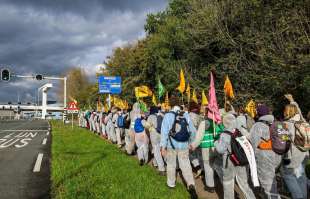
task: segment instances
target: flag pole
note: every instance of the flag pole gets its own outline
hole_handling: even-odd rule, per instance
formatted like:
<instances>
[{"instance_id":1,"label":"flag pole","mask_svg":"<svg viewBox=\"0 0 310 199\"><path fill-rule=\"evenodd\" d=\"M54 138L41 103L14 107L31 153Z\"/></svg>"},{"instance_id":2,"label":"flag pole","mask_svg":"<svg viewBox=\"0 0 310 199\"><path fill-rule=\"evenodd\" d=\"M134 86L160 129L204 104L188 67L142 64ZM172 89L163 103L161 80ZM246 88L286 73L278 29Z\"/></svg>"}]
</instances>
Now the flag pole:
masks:
<instances>
[{"instance_id":1,"label":"flag pole","mask_svg":"<svg viewBox=\"0 0 310 199\"><path fill-rule=\"evenodd\" d=\"M214 111L212 112L213 114L213 135L215 139L216 133L215 122L215 118Z\"/></svg>"},{"instance_id":2,"label":"flag pole","mask_svg":"<svg viewBox=\"0 0 310 199\"><path fill-rule=\"evenodd\" d=\"M73 130L73 113L71 113L72 124L71 128L72 127Z\"/></svg>"},{"instance_id":3,"label":"flag pole","mask_svg":"<svg viewBox=\"0 0 310 199\"><path fill-rule=\"evenodd\" d=\"M226 113L227 111L227 97L225 91L224 93L224 104L225 102L224 107Z\"/></svg>"},{"instance_id":4,"label":"flag pole","mask_svg":"<svg viewBox=\"0 0 310 199\"><path fill-rule=\"evenodd\" d=\"M184 105L183 93L181 93L182 105Z\"/></svg>"}]
</instances>

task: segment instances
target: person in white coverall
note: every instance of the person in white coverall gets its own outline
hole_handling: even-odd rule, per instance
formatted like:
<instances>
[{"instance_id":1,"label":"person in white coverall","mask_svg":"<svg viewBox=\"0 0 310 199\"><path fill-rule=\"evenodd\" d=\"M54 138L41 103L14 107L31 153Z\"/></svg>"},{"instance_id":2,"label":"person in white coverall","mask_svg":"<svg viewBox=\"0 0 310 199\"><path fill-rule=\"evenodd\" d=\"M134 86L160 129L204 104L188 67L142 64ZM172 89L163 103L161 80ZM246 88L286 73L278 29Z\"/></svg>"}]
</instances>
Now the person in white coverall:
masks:
<instances>
[{"instance_id":1,"label":"person in white coverall","mask_svg":"<svg viewBox=\"0 0 310 199\"><path fill-rule=\"evenodd\" d=\"M154 166L158 166L157 167L160 173L160 175L165 175L165 167L163 158L160 151L160 136L161 138L160 130L161 130L159 126L158 128L159 123L158 122L159 117L162 117L163 119L164 115L160 112L159 113L158 107L151 107L150 110L150 115L147 120L148 125L149 123L149 127L148 129L150 133L150 138L152 146L154 157Z\"/></svg>"},{"instance_id":2,"label":"person in white coverall","mask_svg":"<svg viewBox=\"0 0 310 199\"><path fill-rule=\"evenodd\" d=\"M222 180L224 192L224 199L234 199L234 193L235 179L240 188L247 199L254 199L256 198L253 192L248 183L248 179L247 170L246 166L235 166L229 157L229 153L232 151L231 146L231 135L226 133L233 133L237 127L237 121L235 116L228 112L223 118L223 124L225 128L225 133L221 133L219 140L215 141L214 144L217 152L223 155L223 164L222 168L223 172L223 176Z\"/></svg>"}]
</instances>

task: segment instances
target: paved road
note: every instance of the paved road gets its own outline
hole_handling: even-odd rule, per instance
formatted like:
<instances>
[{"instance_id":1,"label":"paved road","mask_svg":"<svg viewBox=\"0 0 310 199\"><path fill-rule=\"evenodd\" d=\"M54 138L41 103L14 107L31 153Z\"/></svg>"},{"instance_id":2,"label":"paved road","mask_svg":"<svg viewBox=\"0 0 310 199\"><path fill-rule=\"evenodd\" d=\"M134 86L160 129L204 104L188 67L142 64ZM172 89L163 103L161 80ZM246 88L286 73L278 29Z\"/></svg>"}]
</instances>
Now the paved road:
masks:
<instances>
[{"instance_id":1,"label":"paved road","mask_svg":"<svg viewBox=\"0 0 310 199\"><path fill-rule=\"evenodd\" d=\"M48 123L45 121L36 120L32 121L0 121L0 199L41 199L50 198L50 166L51 158L50 156L51 136L48 130Z\"/></svg>"}]
</instances>

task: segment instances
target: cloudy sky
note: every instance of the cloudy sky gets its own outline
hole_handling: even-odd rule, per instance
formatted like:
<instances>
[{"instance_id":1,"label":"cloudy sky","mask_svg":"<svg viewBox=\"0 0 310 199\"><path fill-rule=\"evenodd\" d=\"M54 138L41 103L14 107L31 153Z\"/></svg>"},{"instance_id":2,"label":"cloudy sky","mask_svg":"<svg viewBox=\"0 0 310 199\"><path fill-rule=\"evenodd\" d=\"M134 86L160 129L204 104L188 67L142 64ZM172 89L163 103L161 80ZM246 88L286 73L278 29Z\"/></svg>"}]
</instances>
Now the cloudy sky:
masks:
<instances>
[{"instance_id":1,"label":"cloudy sky","mask_svg":"<svg viewBox=\"0 0 310 199\"><path fill-rule=\"evenodd\" d=\"M145 36L144 27L145 20L148 13L155 12L165 9L167 5L167 0L0 0L0 68L8 67L13 72L17 74L30 75L39 73L53 76L62 75L69 67L76 66L82 66L90 77L94 77L95 73L98 69L97 65L103 62L106 57L112 53L113 48L117 47L136 40ZM0 102L17 101L18 95L23 102L33 101L36 89L44 83L31 80L14 79L9 83L0 82ZM52 92L52 99L56 95Z\"/></svg>"}]
</instances>

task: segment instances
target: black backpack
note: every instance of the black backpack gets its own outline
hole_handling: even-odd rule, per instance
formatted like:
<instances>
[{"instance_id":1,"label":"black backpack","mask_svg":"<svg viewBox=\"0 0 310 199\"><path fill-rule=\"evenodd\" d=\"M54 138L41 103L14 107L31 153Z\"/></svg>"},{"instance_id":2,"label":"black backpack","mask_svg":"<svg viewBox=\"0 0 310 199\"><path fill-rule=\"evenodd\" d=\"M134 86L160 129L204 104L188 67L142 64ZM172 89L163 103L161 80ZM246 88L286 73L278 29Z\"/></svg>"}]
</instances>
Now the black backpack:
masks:
<instances>
[{"instance_id":1,"label":"black backpack","mask_svg":"<svg viewBox=\"0 0 310 199\"><path fill-rule=\"evenodd\" d=\"M156 116L157 118L157 125L156 129L159 134L161 133L161 128L163 120L163 116L162 115L158 115Z\"/></svg>"},{"instance_id":2,"label":"black backpack","mask_svg":"<svg viewBox=\"0 0 310 199\"><path fill-rule=\"evenodd\" d=\"M175 140L179 142L186 142L188 141L190 137L190 133L188 127L188 123L186 119L186 118L181 115L177 114L173 112L170 112L175 115L175 120L173 125L169 133L169 137L171 145L174 150L175 148L172 143L170 137L171 137ZM176 131L176 127L177 123L180 127L179 131Z\"/></svg>"},{"instance_id":3,"label":"black backpack","mask_svg":"<svg viewBox=\"0 0 310 199\"><path fill-rule=\"evenodd\" d=\"M243 149L239 143L236 139L237 138L239 138L243 136L239 130L237 129L236 128L234 132L231 132L226 131L222 132L224 133L231 136L231 152L229 152L229 155L228 155L230 159L235 166L244 166L249 164L247 157ZM226 168L227 166L227 161L226 163ZM244 139L246 139L245 136Z\"/></svg>"},{"instance_id":4,"label":"black backpack","mask_svg":"<svg viewBox=\"0 0 310 199\"><path fill-rule=\"evenodd\" d=\"M126 114L124 118L124 127L125 129L129 129L131 124L130 118L129 120L128 117L129 117L128 114Z\"/></svg>"}]
</instances>

